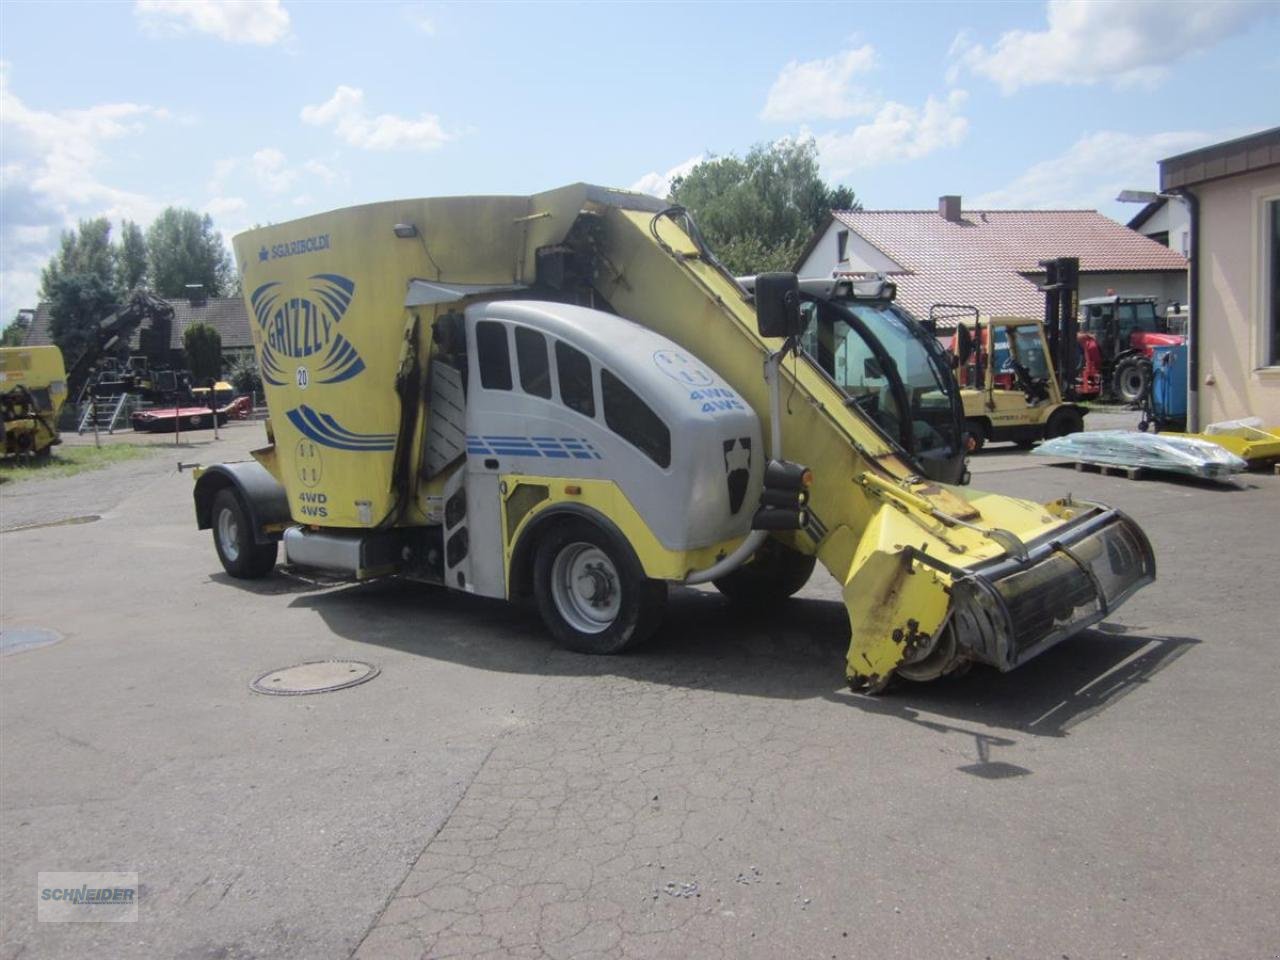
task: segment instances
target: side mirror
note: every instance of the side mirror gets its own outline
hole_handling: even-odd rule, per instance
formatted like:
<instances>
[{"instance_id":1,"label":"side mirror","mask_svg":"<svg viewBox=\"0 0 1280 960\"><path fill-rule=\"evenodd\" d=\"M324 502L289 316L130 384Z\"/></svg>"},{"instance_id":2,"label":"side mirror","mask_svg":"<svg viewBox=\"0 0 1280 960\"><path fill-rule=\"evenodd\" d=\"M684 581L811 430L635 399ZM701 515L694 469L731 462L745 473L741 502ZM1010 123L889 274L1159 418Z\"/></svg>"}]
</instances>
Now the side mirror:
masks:
<instances>
[{"instance_id":1,"label":"side mirror","mask_svg":"<svg viewBox=\"0 0 1280 960\"><path fill-rule=\"evenodd\" d=\"M798 278L794 273L774 272L758 274L755 281L755 299L758 331L761 337L771 338L797 336L803 331L803 324L800 309L800 295Z\"/></svg>"},{"instance_id":2,"label":"side mirror","mask_svg":"<svg viewBox=\"0 0 1280 960\"><path fill-rule=\"evenodd\" d=\"M974 339L972 333L966 325L959 323L956 328L956 350L958 358L958 366L966 365L972 354L974 345Z\"/></svg>"}]
</instances>

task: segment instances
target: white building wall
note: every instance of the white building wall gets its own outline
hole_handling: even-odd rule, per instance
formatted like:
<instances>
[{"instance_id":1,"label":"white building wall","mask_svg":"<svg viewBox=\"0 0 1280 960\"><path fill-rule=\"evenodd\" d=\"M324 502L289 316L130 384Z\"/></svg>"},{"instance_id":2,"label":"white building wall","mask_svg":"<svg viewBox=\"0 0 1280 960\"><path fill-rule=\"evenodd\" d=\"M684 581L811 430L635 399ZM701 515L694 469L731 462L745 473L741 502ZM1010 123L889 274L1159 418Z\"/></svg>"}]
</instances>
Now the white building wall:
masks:
<instances>
[{"instance_id":1,"label":"white building wall","mask_svg":"<svg viewBox=\"0 0 1280 960\"><path fill-rule=\"evenodd\" d=\"M1185 203L1177 199L1170 199L1136 231L1148 237L1158 234L1168 233L1168 246L1185 257L1189 255L1189 237L1190 233L1189 212Z\"/></svg>"},{"instance_id":2,"label":"white building wall","mask_svg":"<svg viewBox=\"0 0 1280 960\"><path fill-rule=\"evenodd\" d=\"M818 242L797 271L801 277L829 277L834 271L886 273L903 270L902 266L884 254L854 231L838 221L833 221L827 228ZM839 234L847 230L848 236L844 260L839 259Z\"/></svg>"},{"instance_id":3,"label":"white building wall","mask_svg":"<svg viewBox=\"0 0 1280 960\"><path fill-rule=\"evenodd\" d=\"M1188 280L1186 271L1167 271L1169 272L1081 273L1080 278L1079 298L1084 299L1112 294L1124 297L1157 297L1158 308L1162 313L1172 303L1187 304Z\"/></svg>"},{"instance_id":4,"label":"white building wall","mask_svg":"<svg viewBox=\"0 0 1280 960\"><path fill-rule=\"evenodd\" d=\"M1215 421L1253 416L1261 417L1266 425L1280 424L1280 365L1268 366L1263 343L1268 320L1268 268L1264 261L1266 226L1263 216L1266 202L1280 199L1280 165L1257 171L1191 187L1200 199L1200 362L1199 409L1201 426Z\"/></svg>"}]
</instances>

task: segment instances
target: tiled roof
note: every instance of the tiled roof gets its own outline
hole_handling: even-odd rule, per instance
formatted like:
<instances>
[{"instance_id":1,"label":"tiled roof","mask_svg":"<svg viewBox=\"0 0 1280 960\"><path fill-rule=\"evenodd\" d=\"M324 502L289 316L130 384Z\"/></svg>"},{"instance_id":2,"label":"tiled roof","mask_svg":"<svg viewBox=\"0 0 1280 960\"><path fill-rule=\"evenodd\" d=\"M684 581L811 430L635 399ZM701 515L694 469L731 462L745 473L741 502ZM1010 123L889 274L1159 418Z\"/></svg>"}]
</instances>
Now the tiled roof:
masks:
<instances>
[{"instance_id":1,"label":"tiled roof","mask_svg":"<svg viewBox=\"0 0 1280 960\"><path fill-rule=\"evenodd\" d=\"M988 314L1023 314L1038 316L1043 312L1044 295L1037 291L1035 274L1043 273L1038 261L1063 256L1079 257L1081 272L1153 272L1186 270L1187 262L1180 254L1092 210L964 211L958 222L947 221L937 210L911 211L833 211L833 216L905 268L893 274L902 304L915 315L926 316L933 303L971 304Z\"/></svg>"},{"instance_id":2,"label":"tiled roof","mask_svg":"<svg viewBox=\"0 0 1280 960\"><path fill-rule=\"evenodd\" d=\"M193 323L207 323L220 333L223 350L252 347L249 319L243 297L228 298L210 298L193 305L187 298L166 300L174 309L174 317L170 332L170 348L179 351L183 349L183 331ZM25 340L26 345L35 346L53 343L49 333L50 314L48 302L42 302L38 306ZM140 329L149 325L145 321L131 336L131 348L138 349Z\"/></svg>"}]
</instances>

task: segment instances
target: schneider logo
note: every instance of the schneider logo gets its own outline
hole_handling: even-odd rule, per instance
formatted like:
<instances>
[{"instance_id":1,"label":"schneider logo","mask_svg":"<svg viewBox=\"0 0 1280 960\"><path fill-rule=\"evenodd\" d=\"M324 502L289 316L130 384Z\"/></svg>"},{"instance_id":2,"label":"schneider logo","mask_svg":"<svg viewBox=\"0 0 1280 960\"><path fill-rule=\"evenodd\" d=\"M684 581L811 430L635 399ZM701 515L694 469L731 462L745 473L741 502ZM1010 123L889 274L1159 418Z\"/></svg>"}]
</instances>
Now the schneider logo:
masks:
<instances>
[{"instance_id":1,"label":"schneider logo","mask_svg":"<svg viewBox=\"0 0 1280 960\"><path fill-rule=\"evenodd\" d=\"M139 885L137 873L113 872L39 872L37 876L37 919L41 922L135 922L138 918Z\"/></svg>"},{"instance_id":2,"label":"schneider logo","mask_svg":"<svg viewBox=\"0 0 1280 960\"><path fill-rule=\"evenodd\" d=\"M317 274L307 278L305 289L293 290L276 281L265 283L251 292L250 301L262 335L261 370L264 381L275 386L282 386L291 381L303 388L312 383L327 384L350 380L366 368L354 345L337 330L355 294L355 283L338 274ZM305 361L290 372L290 361Z\"/></svg>"},{"instance_id":3,"label":"schneider logo","mask_svg":"<svg viewBox=\"0 0 1280 960\"><path fill-rule=\"evenodd\" d=\"M330 249L330 234L323 234L299 240L273 245L269 248L263 244L259 252L259 261L262 262Z\"/></svg>"}]
</instances>

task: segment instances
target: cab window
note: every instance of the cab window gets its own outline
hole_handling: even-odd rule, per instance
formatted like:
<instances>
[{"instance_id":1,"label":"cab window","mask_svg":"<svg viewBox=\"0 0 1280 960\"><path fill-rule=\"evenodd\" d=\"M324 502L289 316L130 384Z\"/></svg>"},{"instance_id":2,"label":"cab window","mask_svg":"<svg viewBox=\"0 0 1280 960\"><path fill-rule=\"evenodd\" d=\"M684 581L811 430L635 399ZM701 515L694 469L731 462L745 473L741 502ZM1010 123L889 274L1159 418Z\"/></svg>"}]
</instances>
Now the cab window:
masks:
<instances>
[{"instance_id":1,"label":"cab window","mask_svg":"<svg viewBox=\"0 0 1280 960\"><path fill-rule=\"evenodd\" d=\"M590 360L585 354L561 341L556 341L555 346L556 361L561 402L570 409L589 418L595 418L595 403Z\"/></svg>"},{"instance_id":2,"label":"cab window","mask_svg":"<svg viewBox=\"0 0 1280 960\"><path fill-rule=\"evenodd\" d=\"M477 358L482 388L497 390L510 390L512 386L511 366L506 328L504 324L491 321L480 321L476 325Z\"/></svg>"},{"instance_id":3,"label":"cab window","mask_svg":"<svg viewBox=\"0 0 1280 960\"><path fill-rule=\"evenodd\" d=\"M551 397L551 382L546 337L539 332L528 328L517 326L514 331L516 351L521 387L525 393L548 399Z\"/></svg>"},{"instance_id":4,"label":"cab window","mask_svg":"<svg viewBox=\"0 0 1280 960\"><path fill-rule=\"evenodd\" d=\"M605 421L608 427L629 443L636 447L662 468L670 467L671 458L669 429L638 395L608 370L601 368L602 403Z\"/></svg>"}]
</instances>

